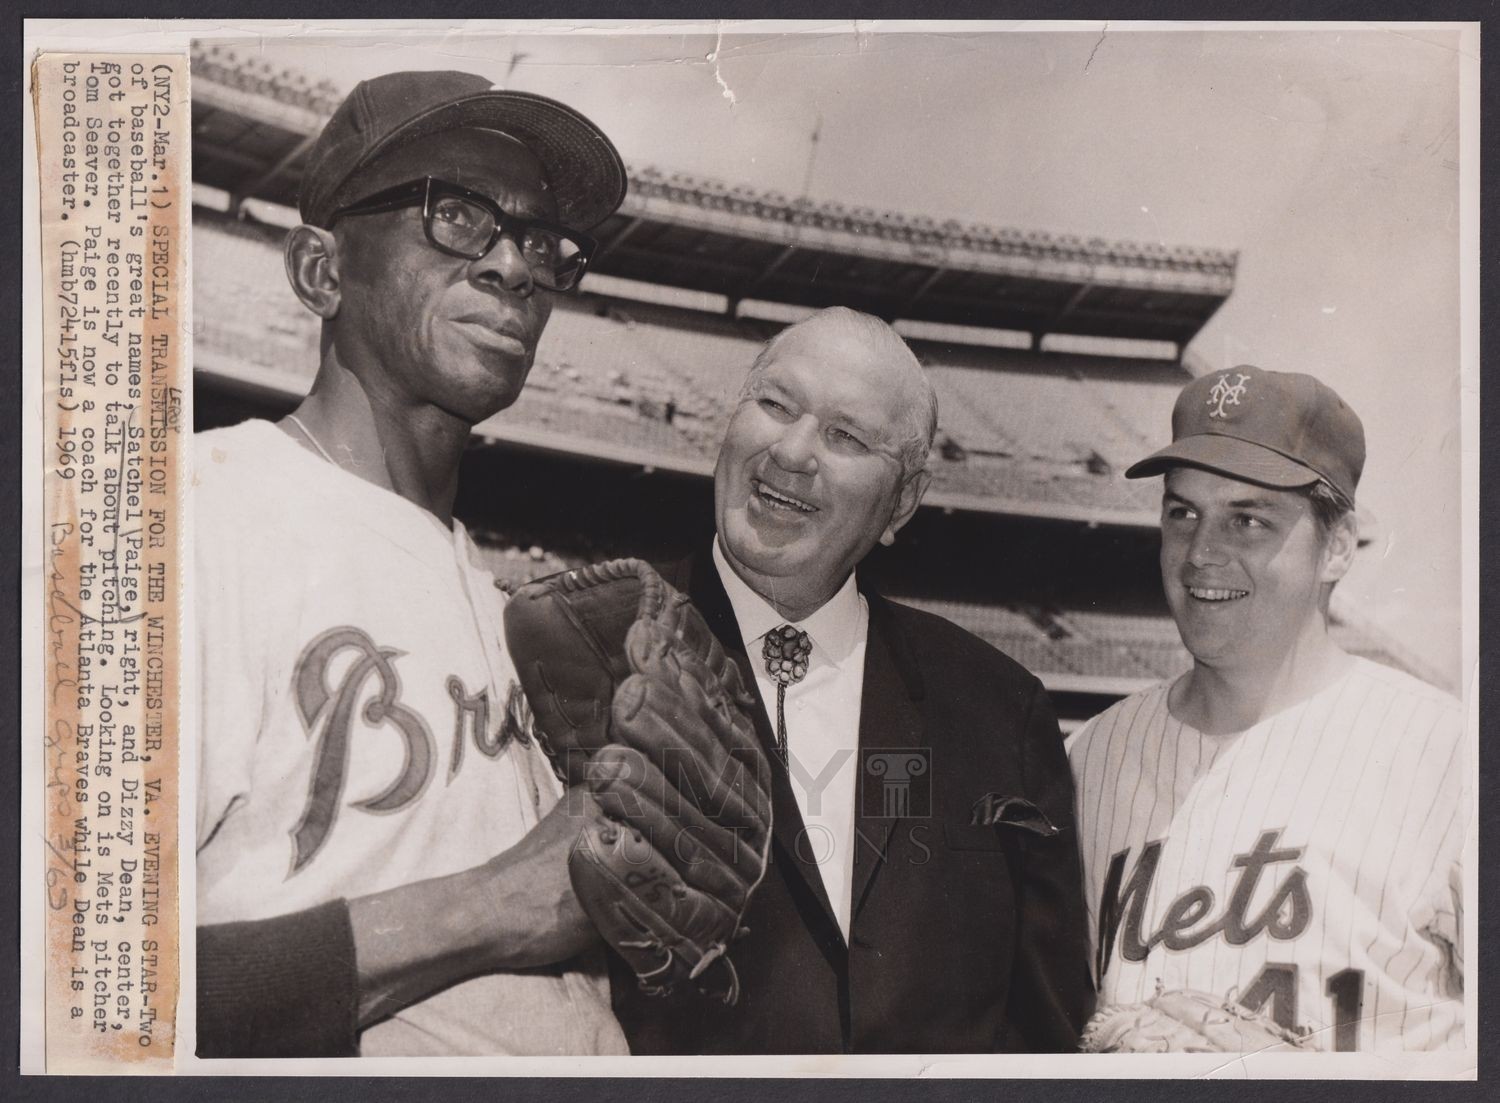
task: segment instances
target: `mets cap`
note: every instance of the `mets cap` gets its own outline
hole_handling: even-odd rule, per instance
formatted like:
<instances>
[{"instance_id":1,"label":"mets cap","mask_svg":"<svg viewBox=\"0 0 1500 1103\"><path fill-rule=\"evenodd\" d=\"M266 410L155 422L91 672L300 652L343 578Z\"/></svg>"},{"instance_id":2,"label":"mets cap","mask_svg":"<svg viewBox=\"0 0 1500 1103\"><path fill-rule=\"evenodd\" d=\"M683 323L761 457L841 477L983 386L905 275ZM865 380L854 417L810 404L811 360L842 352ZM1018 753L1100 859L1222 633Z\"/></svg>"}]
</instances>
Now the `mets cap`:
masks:
<instances>
[{"instance_id":1,"label":"mets cap","mask_svg":"<svg viewBox=\"0 0 1500 1103\"><path fill-rule=\"evenodd\" d=\"M1158 475L1175 466L1193 466L1257 485L1290 489L1325 481L1353 502L1366 457L1364 429L1357 415L1332 389L1308 374L1269 371L1247 365L1210 373L1191 381L1178 396L1172 415L1172 443L1127 469L1125 476L1133 479Z\"/></svg>"}]
</instances>

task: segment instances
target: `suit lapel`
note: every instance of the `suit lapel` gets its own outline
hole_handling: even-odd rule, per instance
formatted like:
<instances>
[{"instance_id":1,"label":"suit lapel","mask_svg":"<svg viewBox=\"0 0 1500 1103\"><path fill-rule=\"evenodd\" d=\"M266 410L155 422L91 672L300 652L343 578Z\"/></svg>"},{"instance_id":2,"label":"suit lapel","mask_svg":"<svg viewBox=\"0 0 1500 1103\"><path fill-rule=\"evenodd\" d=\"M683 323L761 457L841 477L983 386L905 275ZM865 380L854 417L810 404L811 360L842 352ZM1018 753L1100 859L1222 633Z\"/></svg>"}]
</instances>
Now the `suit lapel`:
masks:
<instances>
[{"instance_id":1,"label":"suit lapel","mask_svg":"<svg viewBox=\"0 0 1500 1103\"><path fill-rule=\"evenodd\" d=\"M888 603L876 593L864 591L870 612L860 716L858 777L851 903L851 931L879 873L887 863L891 836L910 813L923 814L920 808L901 803L902 779L923 777L930 766L930 751L919 704L923 694L920 670Z\"/></svg>"},{"instance_id":2,"label":"suit lapel","mask_svg":"<svg viewBox=\"0 0 1500 1103\"><path fill-rule=\"evenodd\" d=\"M753 720L772 771L773 829L777 865L788 871L794 894L810 898L822 912L834 939L843 939L816 863L805 858L812 853L806 845L797 846L804 833L804 825L788 771L777 753L775 733L735 616L710 553L692 556L686 565L687 592L710 628L739 668L743 679L758 701Z\"/></svg>"}]
</instances>

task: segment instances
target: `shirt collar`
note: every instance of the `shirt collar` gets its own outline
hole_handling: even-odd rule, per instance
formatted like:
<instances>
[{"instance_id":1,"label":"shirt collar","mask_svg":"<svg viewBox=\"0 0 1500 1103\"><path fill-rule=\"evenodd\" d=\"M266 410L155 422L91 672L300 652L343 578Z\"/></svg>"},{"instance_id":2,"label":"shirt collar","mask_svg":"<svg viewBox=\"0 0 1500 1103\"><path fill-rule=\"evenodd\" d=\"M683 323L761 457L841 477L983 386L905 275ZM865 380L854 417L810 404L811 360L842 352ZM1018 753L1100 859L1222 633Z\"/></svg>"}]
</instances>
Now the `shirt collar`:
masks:
<instances>
[{"instance_id":1,"label":"shirt collar","mask_svg":"<svg viewBox=\"0 0 1500 1103\"><path fill-rule=\"evenodd\" d=\"M839 666L850 657L861 640L862 629L867 622L864 597L858 593L855 576L852 571L842 587L815 612L794 625L807 633L813 644L813 654ZM739 577L728 563L716 537L712 551L713 561L732 608L747 649L753 654L759 653L754 646L769 630L788 622L779 612Z\"/></svg>"}]
</instances>

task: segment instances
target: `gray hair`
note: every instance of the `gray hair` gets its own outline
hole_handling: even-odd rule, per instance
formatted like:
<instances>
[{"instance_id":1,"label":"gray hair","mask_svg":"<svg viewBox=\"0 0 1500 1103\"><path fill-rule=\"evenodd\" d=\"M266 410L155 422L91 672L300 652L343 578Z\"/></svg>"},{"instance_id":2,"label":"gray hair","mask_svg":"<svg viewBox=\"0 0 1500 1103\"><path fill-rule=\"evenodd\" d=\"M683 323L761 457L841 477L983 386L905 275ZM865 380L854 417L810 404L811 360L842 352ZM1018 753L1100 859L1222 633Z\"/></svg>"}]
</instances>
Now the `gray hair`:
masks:
<instances>
[{"instance_id":1,"label":"gray hair","mask_svg":"<svg viewBox=\"0 0 1500 1103\"><path fill-rule=\"evenodd\" d=\"M775 334L760 351L750 369L741 388L740 399L749 398L760 375L772 362L778 349L795 335L802 336L809 331L827 329L861 343L878 357L887 357L894 367L904 368L917 394L910 416L911 428L899 445L903 482L925 469L938 426L938 401L935 389L918 359L904 340L889 324L878 318L846 307L835 306L823 309Z\"/></svg>"}]
</instances>

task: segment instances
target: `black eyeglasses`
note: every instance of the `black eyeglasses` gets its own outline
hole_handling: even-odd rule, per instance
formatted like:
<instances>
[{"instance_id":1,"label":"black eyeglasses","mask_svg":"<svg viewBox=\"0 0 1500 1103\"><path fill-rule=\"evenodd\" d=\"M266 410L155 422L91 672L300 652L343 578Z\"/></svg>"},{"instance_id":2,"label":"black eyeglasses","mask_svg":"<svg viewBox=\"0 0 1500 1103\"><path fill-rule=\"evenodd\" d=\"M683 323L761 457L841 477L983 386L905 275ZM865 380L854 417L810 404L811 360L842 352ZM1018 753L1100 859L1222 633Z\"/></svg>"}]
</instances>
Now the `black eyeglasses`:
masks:
<instances>
[{"instance_id":1,"label":"black eyeglasses","mask_svg":"<svg viewBox=\"0 0 1500 1103\"><path fill-rule=\"evenodd\" d=\"M576 286L597 246L594 239L552 222L516 216L503 210L488 196L431 176L383 190L335 211L329 220L328 229L341 217L385 212L421 204L425 232L430 244L444 253L474 261L486 255L504 234L511 235L537 284L552 290L564 291Z\"/></svg>"}]
</instances>

